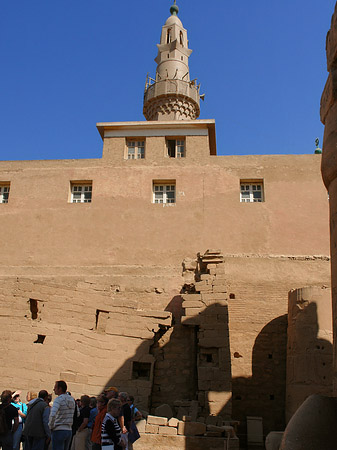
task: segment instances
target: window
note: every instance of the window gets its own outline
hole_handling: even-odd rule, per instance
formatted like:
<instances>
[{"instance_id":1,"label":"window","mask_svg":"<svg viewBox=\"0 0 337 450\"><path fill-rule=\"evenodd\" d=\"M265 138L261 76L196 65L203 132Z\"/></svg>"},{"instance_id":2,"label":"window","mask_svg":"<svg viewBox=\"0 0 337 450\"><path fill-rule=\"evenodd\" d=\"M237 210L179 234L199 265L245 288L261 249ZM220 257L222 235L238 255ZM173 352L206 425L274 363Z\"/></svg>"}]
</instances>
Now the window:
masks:
<instances>
[{"instance_id":1,"label":"window","mask_svg":"<svg viewBox=\"0 0 337 450\"><path fill-rule=\"evenodd\" d=\"M132 379L146 380L150 380L151 372L151 363L144 362L140 362L132 361Z\"/></svg>"},{"instance_id":2,"label":"window","mask_svg":"<svg viewBox=\"0 0 337 450\"><path fill-rule=\"evenodd\" d=\"M145 141L141 141L133 140L131 141L127 141L127 159L144 159L145 157Z\"/></svg>"},{"instance_id":3,"label":"window","mask_svg":"<svg viewBox=\"0 0 337 450\"><path fill-rule=\"evenodd\" d=\"M157 182L153 184L153 203L163 204L174 203L175 203L175 182L172 182L165 184Z\"/></svg>"},{"instance_id":4,"label":"window","mask_svg":"<svg viewBox=\"0 0 337 450\"><path fill-rule=\"evenodd\" d=\"M0 184L0 203L8 203L9 193L10 189L10 185L9 183L7 184Z\"/></svg>"},{"instance_id":5,"label":"window","mask_svg":"<svg viewBox=\"0 0 337 450\"><path fill-rule=\"evenodd\" d=\"M185 157L185 141L182 139L167 139L167 153L170 158L180 158Z\"/></svg>"},{"instance_id":6,"label":"window","mask_svg":"<svg viewBox=\"0 0 337 450\"><path fill-rule=\"evenodd\" d=\"M241 182L240 185L240 202L263 202L264 200L263 187L263 182L259 181L255 181L257 182Z\"/></svg>"},{"instance_id":7,"label":"window","mask_svg":"<svg viewBox=\"0 0 337 450\"><path fill-rule=\"evenodd\" d=\"M72 184L71 182L71 203L90 203L92 199L92 182L80 183L73 182Z\"/></svg>"}]
</instances>

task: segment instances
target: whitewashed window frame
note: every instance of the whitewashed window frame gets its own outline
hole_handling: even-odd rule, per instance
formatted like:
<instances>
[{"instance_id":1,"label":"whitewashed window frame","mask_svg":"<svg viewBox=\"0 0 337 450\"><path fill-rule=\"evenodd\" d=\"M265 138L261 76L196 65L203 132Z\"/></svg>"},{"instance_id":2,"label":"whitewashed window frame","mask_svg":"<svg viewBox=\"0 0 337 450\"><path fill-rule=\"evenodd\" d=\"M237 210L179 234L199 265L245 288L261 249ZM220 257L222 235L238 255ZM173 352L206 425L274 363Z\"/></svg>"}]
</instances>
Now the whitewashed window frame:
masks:
<instances>
[{"instance_id":1,"label":"whitewashed window frame","mask_svg":"<svg viewBox=\"0 0 337 450\"><path fill-rule=\"evenodd\" d=\"M10 184L0 184L0 203L5 204L7 204L9 199L10 188Z\"/></svg>"},{"instance_id":2,"label":"whitewashed window frame","mask_svg":"<svg viewBox=\"0 0 337 450\"><path fill-rule=\"evenodd\" d=\"M156 204L175 204L176 202L176 184L173 182L164 183L158 182L154 182L153 185L153 203Z\"/></svg>"},{"instance_id":3,"label":"whitewashed window frame","mask_svg":"<svg viewBox=\"0 0 337 450\"><path fill-rule=\"evenodd\" d=\"M145 159L145 140L139 139L133 139L131 140L127 140L126 147L127 145L127 150L126 159L130 160L131 159Z\"/></svg>"},{"instance_id":4,"label":"whitewashed window frame","mask_svg":"<svg viewBox=\"0 0 337 450\"><path fill-rule=\"evenodd\" d=\"M79 183L73 182L75 183L71 183L71 203L91 203L92 201L92 183Z\"/></svg>"},{"instance_id":5,"label":"whitewashed window frame","mask_svg":"<svg viewBox=\"0 0 337 450\"><path fill-rule=\"evenodd\" d=\"M186 143L185 138L180 137L177 138L166 138L167 155L169 158L176 159L185 158L186 156ZM174 156L170 156L170 149L169 142L171 142L172 141L176 142L175 143L174 150Z\"/></svg>"},{"instance_id":6,"label":"whitewashed window frame","mask_svg":"<svg viewBox=\"0 0 337 450\"><path fill-rule=\"evenodd\" d=\"M263 181L240 181L240 202L245 203L261 203L265 201L264 196L264 185Z\"/></svg>"}]
</instances>

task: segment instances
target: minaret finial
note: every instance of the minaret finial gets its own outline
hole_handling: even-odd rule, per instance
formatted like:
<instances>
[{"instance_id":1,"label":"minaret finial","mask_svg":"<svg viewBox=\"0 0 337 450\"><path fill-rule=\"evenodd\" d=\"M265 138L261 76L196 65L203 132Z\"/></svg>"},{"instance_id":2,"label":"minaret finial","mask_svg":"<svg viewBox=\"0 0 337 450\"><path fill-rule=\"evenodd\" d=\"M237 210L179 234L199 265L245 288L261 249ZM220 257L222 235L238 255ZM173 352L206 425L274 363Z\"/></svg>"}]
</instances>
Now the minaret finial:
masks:
<instances>
[{"instance_id":1,"label":"minaret finial","mask_svg":"<svg viewBox=\"0 0 337 450\"><path fill-rule=\"evenodd\" d=\"M322 151L319 147L319 138L316 138L315 141L316 146L315 153L316 154L322 154Z\"/></svg>"},{"instance_id":2,"label":"minaret finial","mask_svg":"<svg viewBox=\"0 0 337 450\"><path fill-rule=\"evenodd\" d=\"M176 0L174 0L174 4L172 5L170 9L171 15L177 15L179 11L179 7L176 4Z\"/></svg>"}]
</instances>

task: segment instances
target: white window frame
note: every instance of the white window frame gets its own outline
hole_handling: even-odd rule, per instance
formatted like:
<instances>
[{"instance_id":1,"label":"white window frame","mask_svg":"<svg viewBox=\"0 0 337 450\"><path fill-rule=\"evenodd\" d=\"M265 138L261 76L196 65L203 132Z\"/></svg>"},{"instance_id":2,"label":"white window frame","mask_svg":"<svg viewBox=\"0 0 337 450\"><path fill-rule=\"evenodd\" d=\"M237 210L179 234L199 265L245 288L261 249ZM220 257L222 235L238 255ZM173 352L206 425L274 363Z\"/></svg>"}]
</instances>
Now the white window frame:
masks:
<instances>
[{"instance_id":1,"label":"white window frame","mask_svg":"<svg viewBox=\"0 0 337 450\"><path fill-rule=\"evenodd\" d=\"M126 159L145 159L145 140L143 139L129 139L131 140L127 140L126 145L127 149L126 154Z\"/></svg>"},{"instance_id":2,"label":"white window frame","mask_svg":"<svg viewBox=\"0 0 337 450\"><path fill-rule=\"evenodd\" d=\"M177 158L175 159L185 158L186 154L186 142L184 137L180 137L176 138L167 137L166 140L166 146L167 156L170 158ZM175 143L174 152L174 156L171 156L170 153L169 142L171 142L172 141L176 142Z\"/></svg>"},{"instance_id":3,"label":"white window frame","mask_svg":"<svg viewBox=\"0 0 337 450\"><path fill-rule=\"evenodd\" d=\"M240 181L240 202L245 203L260 202L264 202L264 185L263 181L259 180L253 180L251 181Z\"/></svg>"},{"instance_id":4,"label":"white window frame","mask_svg":"<svg viewBox=\"0 0 337 450\"><path fill-rule=\"evenodd\" d=\"M175 181L167 182L155 181L157 182L153 182L153 203L158 204L175 204L176 202L176 185Z\"/></svg>"},{"instance_id":5,"label":"white window frame","mask_svg":"<svg viewBox=\"0 0 337 450\"><path fill-rule=\"evenodd\" d=\"M71 197L70 202L73 203L91 203L92 201L92 182L78 183L80 182L71 182Z\"/></svg>"},{"instance_id":6,"label":"white window frame","mask_svg":"<svg viewBox=\"0 0 337 450\"><path fill-rule=\"evenodd\" d=\"M0 184L0 203L5 204L7 204L9 199L10 187L10 183L5 183L7 184Z\"/></svg>"}]
</instances>

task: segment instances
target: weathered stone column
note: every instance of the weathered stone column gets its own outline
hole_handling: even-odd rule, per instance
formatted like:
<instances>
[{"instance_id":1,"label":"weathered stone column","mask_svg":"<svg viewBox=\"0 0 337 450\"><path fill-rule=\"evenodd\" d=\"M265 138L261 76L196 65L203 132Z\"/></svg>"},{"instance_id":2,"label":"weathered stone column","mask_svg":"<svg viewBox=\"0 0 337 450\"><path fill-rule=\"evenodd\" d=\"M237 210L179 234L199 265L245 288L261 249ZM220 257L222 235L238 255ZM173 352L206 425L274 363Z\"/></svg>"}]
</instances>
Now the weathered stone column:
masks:
<instances>
[{"instance_id":1,"label":"weathered stone column","mask_svg":"<svg viewBox=\"0 0 337 450\"><path fill-rule=\"evenodd\" d=\"M333 352L334 356L333 371L334 395L337 395L337 295L337 3L332 17L331 28L327 35L326 43L327 67L329 74L321 99L321 121L325 126L323 143L322 166L322 174L325 185L329 192L330 210L330 238L331 260L332 309L333 313L333 322L334 344Z\"/></svg>"},{"instance_id":2,"label":"weathered stone column","mask_svg":"<svg viewBox=\"0 0 337 450\"><path fill-rule=\"evenodd\" d=\"M310 394L332 395L332 323L331 300L331 289L324 287L308 287L289 291L288 315L287 373L286 396L286 422L288 422L298 408Z\"/></svg>"}]
</instances>

